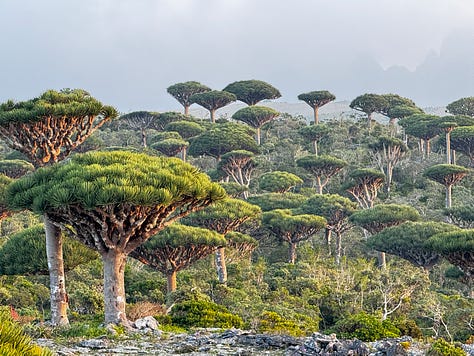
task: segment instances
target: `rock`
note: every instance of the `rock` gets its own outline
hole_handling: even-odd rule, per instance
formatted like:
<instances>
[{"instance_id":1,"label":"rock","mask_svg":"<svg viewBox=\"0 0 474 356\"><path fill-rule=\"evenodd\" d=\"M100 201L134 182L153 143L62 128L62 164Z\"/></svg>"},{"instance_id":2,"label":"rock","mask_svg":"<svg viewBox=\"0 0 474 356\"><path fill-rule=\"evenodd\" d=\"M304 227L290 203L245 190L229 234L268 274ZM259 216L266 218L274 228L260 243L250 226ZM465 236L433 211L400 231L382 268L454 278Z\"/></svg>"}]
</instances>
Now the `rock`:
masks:
<instances>
[{"instance_id":1,"label":"rock","mask_svg":"<svg viewBox=\"0 0 474 356\"><path fill-rule=\"evenodd\" d=\"M153 317L152 316L148 316L140 319L137 319L134 323L134 327L140 330L147 328L154 330L158 330L159 328L159 324L157 320Z\"/></svg>"},{"instance_id":2,"label":"rock","mask_svg":"<svg viewBox=\"0 0 474 356\"><path fill-rule=\"evenodd\" d=\"M78 346L81 347L92 349L104 349L108 347L108 345L106 341L105 340L97 339L91 339L87 340L84 340L78 343Z\"/></svg>"}]
</instances>

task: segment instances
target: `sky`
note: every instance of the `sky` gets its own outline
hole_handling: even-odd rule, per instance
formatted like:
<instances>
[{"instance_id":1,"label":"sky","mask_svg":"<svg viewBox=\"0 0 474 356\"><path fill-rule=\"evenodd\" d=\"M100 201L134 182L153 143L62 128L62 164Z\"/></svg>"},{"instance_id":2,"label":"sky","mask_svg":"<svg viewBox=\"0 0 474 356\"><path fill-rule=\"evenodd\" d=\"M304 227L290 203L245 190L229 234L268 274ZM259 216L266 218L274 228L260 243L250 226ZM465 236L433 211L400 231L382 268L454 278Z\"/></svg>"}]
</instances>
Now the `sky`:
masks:
<instances>
[{"instance_id":1,"label":"sky","mask_svg":"<svg viewBox=\"0 0 474 356\"><path fill-rule=\"evenodd\" d=\"M280 101L297 102L297 94L315 90L328 90L337 96L337 101L350 100L364 93L395 93L409 97L421 106L443 106L461 97L474 96L474 0L194 0L0 0L0 100L26 100L39 95L47 89L82 88L106 104L115 106L121 112L141 110L167 111L183 109L165 90L172 84L194 80L219 91L233 81L253 79L263 80L277 87L282 94Z\"/></svg>"}]
</instances>

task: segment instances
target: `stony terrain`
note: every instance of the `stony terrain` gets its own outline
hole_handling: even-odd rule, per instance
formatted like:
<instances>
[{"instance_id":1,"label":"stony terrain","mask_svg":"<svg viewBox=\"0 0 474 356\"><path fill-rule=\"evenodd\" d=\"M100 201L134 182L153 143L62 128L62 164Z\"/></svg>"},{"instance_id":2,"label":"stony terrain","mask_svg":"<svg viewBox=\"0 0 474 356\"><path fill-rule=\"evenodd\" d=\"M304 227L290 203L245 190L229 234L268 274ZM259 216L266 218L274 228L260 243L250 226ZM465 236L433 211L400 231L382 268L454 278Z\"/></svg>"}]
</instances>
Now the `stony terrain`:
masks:
<instances>
[{"instance_id":1,"label":"stony terrain","mask_svg":"<svg viewBox=\"0 0 474 356\"><path fill-rule=\"evenodd\" d=\"M217 355L223 356L266 355L299 356L322 355L332 355L343 356L347 355L400 356L421 356L426 354L428 345L416 342L409 337L404 337L396 339L385 339L380 341L368 343L357 340L338 340L334 334L329 336L314 332L313 336L297 338L284 335L278 335L258 334L251 331L245 331L237 329L231 329L223 331L215 329L200 329L188 334L170 334L162 332L149 322L144 321L139 332L126 339L112 340L105 337L78 341L72 341L65 344L60 344L49 339L39 339L35 342L52 350L58 355L70 356L75 355L167 355L186 354L192 356ZM474 356L474 347L464 346L468 356Z\"/></svg>"}]
</instances>

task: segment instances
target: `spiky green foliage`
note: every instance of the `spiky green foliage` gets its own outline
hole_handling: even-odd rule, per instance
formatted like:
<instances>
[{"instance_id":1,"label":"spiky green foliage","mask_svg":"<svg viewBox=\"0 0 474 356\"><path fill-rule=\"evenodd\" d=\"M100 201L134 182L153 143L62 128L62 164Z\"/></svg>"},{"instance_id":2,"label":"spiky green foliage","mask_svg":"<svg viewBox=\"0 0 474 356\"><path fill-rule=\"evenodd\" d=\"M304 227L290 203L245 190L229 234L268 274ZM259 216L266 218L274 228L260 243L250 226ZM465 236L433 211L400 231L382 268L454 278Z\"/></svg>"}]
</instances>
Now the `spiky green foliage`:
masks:
<instances>
[{"instance_id":1,"label":"spiky green foliage","mask_svg":"<svg viewBox=\"0 0 474 356\"><path fill-rule=\"evenodd\" d=\"M231 231L224 236L227 242L227 259L230 260L242 259L244 257L248 257L258 246L258 241L251 236L240 232L235 231Z\"/></svg>"},{"instance_id":2,"label":"spiky green foliage","mask_svg":"<svg viewBox=\"0 0 474 356\"><path fill-rule=\"evenodd\" d=\"M193 103L190 99L191 96L198 93L206 92L212 89L198 82L194 81L186 81L188 82L179 83L172 85L167 88L167 92L175 98L185 109L185 114L188 114L189 106Z\"/></svg>"},{"instance_id":3,"label":"spiky green foliage","mask_svg":"<svg viewBox=\"0 0 474 356\"><path fill-rule=\"evenodd\" d=\"M11 160L0 160L0 174L3 174L11 178L18 178L24 175L29 172L31 172L34 170L34 166L31 163L24 160L16 159Z\"/></svg>"},{"instance_id":4,"label":"spiky green foliage","mask_svg":"<svg viewBox=\"0 0 474 356\"><path fill-rule=\"evenodd\" d=\"M3 174L0 174L0 220L10 215L11 215L10 209L7 207L6 196L6 189L8 186L13 180L7 176Z\"/></svg>"},{"instance_id":5,"label":"spiky green foliage","mask_svg":"<svg viewBox=\"0 0 474 356\"><path fill-rule=\"evenodd\" d=\"M457 229L457 230L448 232L440 233L433 236L426 242L426 246L432 249L441 255L454 265L459 267L470 279L474 279L474 229L462 230Z\"/></svg>"},{"instance_id":6,"label":"spiky green foliage","mask_svg":"<svg viewBox=\"0 0 474 356\"><path fill-rule=\"evenodd\" d=\"M0 356L52 356L53 354L49 349L43 348L34 344L31 338L26 334L18 323L14 322L5 310L0 310Z\"/></svg>"},{"instance_id":7,"label":"spiky green foliage","mask_svg":"<svg viewBox=\"0 0 474 356\"><path fill-rule=\"evenodd\" d=\"M472 117L474 117L474 97L465 97L452 102L446 106L446 110L450 113L456 115L466 115Z\"/></svg>"},{"instance_id":8,"label":"spiky green foliage","mask_svg":"<svg viewBox=\"0 0 474 356\"><path fill-rule=\"evenodd\" d=\"M372 114L376 112L379 113L384 113L389 106L389 102L382 95L374 94L364 94L359 96L352 100L349 106L353 109L364 112L367 116L368 124L370 127L372 119Z\"/></svg>"},{"instance_id":9,"label":"spiky green foliage","mask_svg":"<svg viewBox=\"0 0 474 356\"><path fill-rule=\"evenodd\" d=\"M439 118L438 116L425 114L415 114L404 118L399 121L400 126L401 126L405 129L405 133L420 139L429 140L435 137L440 134L440 129L438 125L437 125Z\"/></svg>"},{"instance_id":10,"label":"spiky green foliage","mask_svg":"<svg viewBox=\"0 0 474 356\"><path fill-rule=\"evenodd\" d=\"M0 249L0 274L9 275L22 275L48 274L48 268L45 241L45 233L43 225L38 225L28 228L10 236ZM98 254L77 241L66 238L63 245L64 261L64 267L65 271L70 271L79 265L84 264L98 258Z\"/></svg>"},{"instance_id":11,"label":"spiky green foliage","mask_svg":"<svg viewBox=\"0 0 474 356\"><path fill-rule=\"evenodd\" d=\"M154 128L161 131L165 130L166 125L167 125L173 122L187 120L192 119L192 117L186 114L185 114L178 112L172 111L168 111L170 112L163 112L158 114L158 117L154 124Z\"/></svg>"},{"instance_id":12,"label":"spiky green foliage","mask_svg":"<svg viewBox=\"0 0 474 356\"><path fill-rule=\"evenodd\" d=\"M248 197L247 201L252 204L259 206L263 211L268 211L278 209L293 209L298 208L308 199L305 195L288 192L284 193L266 193L252 196Z\"/></svg>"},{"instance_id":13,"label":"spiky green foliage","mask_svg":"<svg viewBox=\"0 0 474 356\"><path fill-rule=\"evenodd\" d=\"M38 97L27 101L17 103L10 101L0 105L0 136L8 146L23 153L37 167L63 160L74 149L83 142L95 131L108 121L117 116L117 112L113 107L104 105L85 91L80 89L71 90L67 89L60 91L49 90Z\"/></svg>"},{"instance_id":14,"label":"spiky green foliage","mask_svg":"<svg viewBox=\"0 0 474 356\"><path fill-rule=\"evenodd\" d=\"M464 154L469 158L472 166L474 166L474 126L465 126L461 127L456 127L451 133L451 148Z\"/></svg>"},{"instance_id":15,"label":"spiky green foliage","mask_svg":"<svg viewBox=\"0 0 474 356\"><path fill-rule=\"evenodd\" d=\"M215 122L214 114L216 110L225 106L237 100L237 97L233 94L226 91L221 91L213 90L194 94L188 99L193 103L195 103L205 108L210 111L210 116L211 122Z\"/></svg>"},{"instance_id":16,"label":"spiky green foliage","mask_svg":"<svg viewBox=\"0 0 474 356\"><path fill-rule=\"evenodd\" d=\"M88 153L74 156L68 162L39 170L11 184L7 192L7 199L12 209L29 209L39 213L47 213L51 219L67 226L72 225L74 233L87 244L101 251L109 249L109 244L97 238L98 231L106 234L102 238L120 241L126 237L125 243L135 247L146 240L146 236L150 236L160 230L168 223L225 196L224 190L217 184L211 182L205 174L199 172L196 168L177 159L171 158L155 157L127 152L117 151ZM126 225L132 235L125 234L115 220L130 221L130 225ZM108 228L104 230L103 221L95 219L96 214L110 220Z\"/></svg>"},{"instance_id":17,"label":"spiky green foliage","mask_svg":"<svg viewBox=\"0 0 474 356\"><path fill-rule=\"evenodd\" d=\"M453 207L444 210L445 215L456 225L462 228L467 228L469 229L474 228L474 207L466 205L461 206Z\"/></svg>"},{"instance_id":18,"label":"spiky green foliage","mask_svg":"<svg viewBox=\"0 0 474 356\"><path fill-rule=\"evenodd\" d=\"M176 223L169 226L152 237L145 243L130 253L130 255L145 264L150 266L167 275L181 270L186 268L198 260L207 256L215 251L218 247L222 247L227 244L226 239L219 233L203 228L187 226Z\"/></svg>"},{"instance_id":19,"label":"spiky green foliage","mask_svg":"<svg viewBox=\"0 0 474 356\"><path fill-rule=\"evenodd\" d=\"M316 182L319 194L322 194L324 187L328 184L330 179L335 175L341 171L347 164L347 162L339 158L327 155L323 155L319 156L315 155L307 155L296 160L298 166L303 168L309 172L313 175Z\"/></svg>"},{"instance_id":20,"label":"spiky green foliage","mask_svg":"<svg viewBox=\"0 0 474 356\"><path fill-rule=\"evenodd\" d=\"M353 171L349 174L351 180L347 186L347 190L356 200L362 208L368 208L372 207L378 195L378 191L385 181L385 176L383 172L368 168L360 168Z\"/></svg>"},{"instance_id":21,"label":"spiky green foliage","mask_svg":"<svg viewBox=\"0 0 474 356\"><path fill-rule=\"evenodd\" d=\"M388 204L378 204L372 208L361 210L356 212L349 217L350 221L355 224L362 227L373 234L377 233L388 227L395 226L407 221L416 221L420 219L420 215L416 209L408 205Z\"/></svg>"},{"instance_id":22,"label":"spiky green foliage","mask_svg":"<svg viewBox=\"0 0 474 356\"><path fill-rule=\"evenodd\" d=\"M324 217L327 221L327 228L336 232L341 233L351 227L350 226L348 219L357 209L357 204L346 198L336 194L318 194L312 196L301 205L297 211L300 213L318 215Z\"/></svg>"},{"instance_id":23,"label":"spiky green foliage","mask_svg":"<svg viewBox=\"0 0 474 356\"><path fill-rule=\"evenodd\" d=\"M404 143L403 141L397 138L393 137L383 136L379 136L376 141L369 143L369 147L372 151L377 152L383 151L389 148L394 149L394 148L398 148L401 153L407 152L408 148Z\"/></svg>"},{"instance_id":24,"label":"spiky green foliage","mask_svg":"<svg viewBox=\"0 0 474 356\"><path fill-rule=\"evenodd\" d=\"M156 142L150 146L152 148L160 152L169 157L172 157L183 151L189 144L190 143L182 139L168 138L170 139L166 139Z\"/></svg>"},{"instance_id":25,"label":"spiky green foliage","mask_svg":"<svg viewBox=\"0 0 474 356\"><path fill-rule=\"evenodd\" d=\"M369 237L367 241L368 246L377 250L398 256L407 260L415 265L427 268L431 267L439 261L439 253L427 247L426 242L433 236L439 233L460 230L457 227L450 224L438 222L417 222L407 221L397 226L389 227L376 234Z\"/></svg>"},{"instance_id":26,"label":"spiky green foliage","mask_svg":"<svg viewBox=\"0 0 474 356\"><path fill-rule=\"evenodd\" d=\"M327 136L331 130L329 126L324 123L320 123L322 124L314 125L310 125L302 127L298 132L306 139L312 141L319 141L323 138Z\"/></svg>"},{"instance_id":27,"label":"spiky green foliage","mask_svg":"<svg viewBox=\"0 0 474 356\"><path fill-rule=\"evenodd\" d=\"M164 127L165 131L178 132L182 138L187 139L197 136L203 133L205 130L201 125L195 122L182 120L181 121L177 121L169 123Z\"/></svg>"},{"instance_id":28,"label":"spiky green foliage","mask_svg":"<svg viewBox=\"0 0 474 356\"><path fill-rule=\"evenodd\" d=\"M289 257L289 263L295 263L296 255L296 245L297 243L308 239L325 227L327 223L326 219L320 216L308 214L301 214L297 215L288 209L278 209L262 213L262 222L263 226L277 237L290 244Z\"/></svg>"},{"instance_id":29,"label":"spiky green foliage","mask_svg":"<svg viewBox=\"0 0 474 356\"><path fill-rule=\"evenodd\" d=\"M188 215L183 221L186 225L198 226L216 231L224 235L234 230L245 222L247 221L260 219L261 214L261 208L242 200L230 198L231 199L224 199L201 210Z\"/></svg>"},{"instance_id":30,"label":"spiky green foliage","mask_svg":"<svg viewBox=\"0 0 474 356\"><path fill-rule=\"evenodd\" d=\"M289 172L281 171L274 171L272 172L268 172L259 177L258 181L260 189L265 191L272 192L283 193L288 191L298 185L302 184L303 180L295 174Z\"/></svg>"},{"instance_id":31,"label":"spiky green foliage","mask_svg":"<svg viewBox=\"0 0 474 356\"><path fill-rule=\"evenodd\" d=\"M208 130L194 139L189 146L189 154L193 156L206 155L217 158L228 152L238 150L246 150L254 153L258 153L259 149L254 139L249 134L248 128L243 125L228 123L216 124Z\"/></svg>"},{"instance_id":32,"label":"spiky green foliage","mask_svg":"<svg viewBox=\"0 0 474 356\"><path fill-rule=\"evenodd\" d=\"M307 103L307 104L313 108L316 107L320 107L336 99L335 95L329 92L329 91L324 90L322 91L315 91L304 93L298 95L298 100L301 100Z\"/></svg>"},{"instance_id":33,"label":"spiky green foliage","mask_svg":"<svg viewBox=\"0 0 474 356\"><path fill-rule=\"evenodd\" d=\"M233 119L241 121L256 129L257 131L257 144L260 144L261 139L260 136L260 128L267 123L276 118L280 114L275 110L267 107L259 106L250 106L241 109L234 113L232 117Z\"/></svg>"},{"instance_id":34,"label":"spiky green foliage","mask_svg":"<svg viewBox=\"0 0 474 356\"><path fill-rule=\"evenodd\" d=\"M234 82L226 86L223 90L230 93L234 94L238 100L243 102L251 106L256 104L262 100L267 99L275 99L281 97L280 92L276 88L269 84L263 81L257 80L246 80Z\"/></svg>"},{"instance_id":35,"label":"spiky green foliage","mask_svg":"<svg viewBox=\"0 0 474 356\"><path fill-rule=\"evenodd\" d=\"M243 186L235 182L220 182L219 184L224 188L228 196L233 197L231 198L236 198L240 196L245 192L248 191L248 187Z\"/></svg>"},{"instance_id":36,"label":"spiky green foliage","mask_svg":"<svg viewBox=\"0 0 474 356\"><path fill-rule=\"evenodd\" d=\"M251 107L246 107L239 110L232 115L233 119L241 121L249 125L254 128L259 128L279 115L277 111L271 108L260 106L249 106Z\"/></svg>"},{"instance_id":37,"label":"spiky green foliage","mask_svg":"<svg viewBox=\"0 0 474 356\"><path fill-rule=\"evenodd\" d=\"M417 107L405 105L395 105L397 106L392 106L388 109L387 114L388 117L392 119L402 119L409 116L417 114L423 114L423 110Z\"/></svg>"},{"instance_id":38,"label":"spiky green foliage","mask_svg":"<svg viewBox=\"0 0 474 356\"><path fill-rule=\"evenodd\" d=\"M117 121L120 121L124 125L130 128L140 130L150 128L155 128L155 123L158 119L160 113L145 111L134 111L136 112L131 112L120 116Z\"/></svg>"},{"instance_id":39,"label":"spiky green foliage","mask_svg":"<svg viewBox=\"0 0 474 356\"><path fill-rule=\"evenodd\" d=\"M469 173L469 169L465 168L466 167L450 164L438 164L430 167L424 171L424 176L434 181L447 186L454 185L460 181Z\"/></svg>"}]
</instances>

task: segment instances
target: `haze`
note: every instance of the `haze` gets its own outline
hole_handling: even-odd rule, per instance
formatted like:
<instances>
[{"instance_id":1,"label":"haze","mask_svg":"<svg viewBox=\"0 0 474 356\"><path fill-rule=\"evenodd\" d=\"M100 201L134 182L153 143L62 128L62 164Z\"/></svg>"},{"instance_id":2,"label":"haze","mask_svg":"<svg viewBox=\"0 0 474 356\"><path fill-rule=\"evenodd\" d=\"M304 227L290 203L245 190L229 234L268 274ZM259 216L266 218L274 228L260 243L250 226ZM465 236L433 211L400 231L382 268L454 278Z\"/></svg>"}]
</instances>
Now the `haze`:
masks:
<instances>
[{"instance_id":1,"label":"haze","mask_svg":"<svg viewBox=\"0 0 474 356\"><path fill-rule=\"evenodd\" d=\"M350 100L363 93L395 93L412 98L419 106L442 106L461 97L474 96L474 2L470 0L239 0L41 0L2 0L0 4L0 27L2 50L0 57L1 78L0 102L9 99L24 100L38 95L46 89L83 88L99 99L123 112L138 110L181 110L181 106L165 91L169 85L194 79L217 90L236 80L257 79L269 82L282 92L280 101L295 102L299 93L315 90L329 90L337 96L337 101Z\"/></svg>"}]
</instances>

